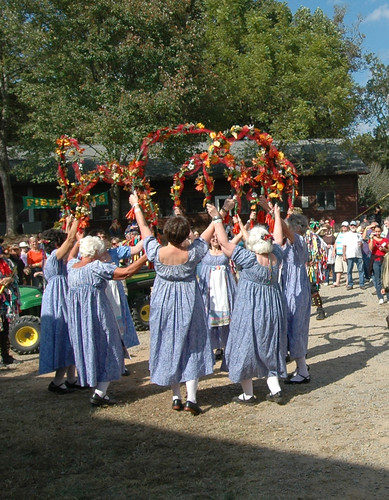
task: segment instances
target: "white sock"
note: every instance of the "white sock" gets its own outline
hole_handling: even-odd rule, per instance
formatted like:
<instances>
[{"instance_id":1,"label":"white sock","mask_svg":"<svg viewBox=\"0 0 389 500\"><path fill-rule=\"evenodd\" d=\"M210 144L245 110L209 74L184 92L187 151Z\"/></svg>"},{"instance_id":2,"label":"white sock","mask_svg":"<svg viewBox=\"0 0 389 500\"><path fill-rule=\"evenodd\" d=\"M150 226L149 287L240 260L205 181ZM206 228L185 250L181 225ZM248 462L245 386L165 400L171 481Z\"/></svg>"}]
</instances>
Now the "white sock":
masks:
<instances>
[{"instance_id":1,"label":"white sock","mask_svg":"<svg viewBox=\"0 0 389 500\"><path fill-rule=\"evenodd\" d=\"M302 376L304 377L308 377L309 374L306 362L306 358L304 357L300 357L302 358L296 358L297 369L297 373Z\"/></svg>"},{"instance_id":2,"label":"white sock","mask_svg":"<svg viewBox=\"0 0 389 500\"><path fill-rule=\"evenodd\" d=\"M249 379L245 379L240 381L240 383L244 392L242 393L244 394L238 397L243 400L250 399L252 396L253 398L253 382L251 378Z\"/></svg>"},{"instance_id":3,"label":"white sock","mask_svg":"<svg viewBox=\"0 0 389 500\"><path fill-rule=\"evenodd\" d=\"M177 384L172 384L171 387L173 394L172 400L173 398L173 400L177 399L181 400L182 399L181 392L181 387L179 383L175 383Z\"/></svg>"},{"instance_id":4,"label":"white sock","mask_svg":"<svg viewBox=\"0 0 389 500\"><path fill-rule=\"evenodd\" d=\"M198 379L194 379L186 382L187 396L187 401L189 401L196 404L197 402L197 395Z\"/></svg>"},{"instance_id":5,"label":"white sock","mask_svg":"<svg viewBox=\"0 0 389 500\"><path fill-rule=\"evenodd\" d=\"M269 388L272 395L277 394L275 393L281 392L281 389L278 378L277 376L270 376L267 378L267 382L268 388Z\"/></svg>"},{"instance_id":6,"label":"white sock","mask_svg":"<svg viewBox=\"0 0 389 500\"><path fill-rule=\"evenodd\" d=\"M95 393L102 398L105 396L110 382L99 382L96 387L95 389Z\"/></svg>"}]
</instances>

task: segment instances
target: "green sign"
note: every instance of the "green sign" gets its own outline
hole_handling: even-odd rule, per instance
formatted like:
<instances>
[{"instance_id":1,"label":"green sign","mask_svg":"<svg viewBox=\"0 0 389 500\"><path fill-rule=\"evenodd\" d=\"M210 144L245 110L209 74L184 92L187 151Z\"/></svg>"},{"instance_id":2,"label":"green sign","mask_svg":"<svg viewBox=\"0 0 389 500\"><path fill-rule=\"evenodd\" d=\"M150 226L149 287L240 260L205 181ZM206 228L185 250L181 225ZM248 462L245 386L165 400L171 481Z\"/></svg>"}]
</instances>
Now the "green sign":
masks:
<instances>
[{"instance_id":1,"label":"green sign","mask_svg":"<svg viewBox=\"0 0 389 500\"><path fill-rule=\"evenodd\" d=\"M61 206L59 200L55 199L38 198L34 197L24 196L23 199L23 209L37 209L60 208ZM103 205L108 205L108 195L107 191L102 193L89 196L89 202L92 206Z\"/></svg>"}]
</instances>

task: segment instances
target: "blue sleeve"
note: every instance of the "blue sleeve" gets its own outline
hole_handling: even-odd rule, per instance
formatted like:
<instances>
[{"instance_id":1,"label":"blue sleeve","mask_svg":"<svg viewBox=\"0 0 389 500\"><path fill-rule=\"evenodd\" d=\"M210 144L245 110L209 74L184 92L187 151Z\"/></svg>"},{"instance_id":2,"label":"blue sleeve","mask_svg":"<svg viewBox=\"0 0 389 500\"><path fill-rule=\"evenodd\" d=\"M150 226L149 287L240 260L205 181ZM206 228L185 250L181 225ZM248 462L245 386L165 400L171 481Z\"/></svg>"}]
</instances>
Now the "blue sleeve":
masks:
<instances>
[{"instance_id":1,"label":"blue sleeve","mask_svg":"<svg viewBox=\"0 0 389 500\"><path fill-rule=\"evenodd\" d=\"M209 249L209 246L207 242L201 238L196 238L190 246L189 249L189 258L192 258L192 252L194 252L194 257L193 257L196 263L202 262L201 261L207 253Z\"/></svg>"},{"instance_id":2,"label":"blue sleeve","mask_svg":"<svg viewBox=\"0 0 389 500\"><path fill-rule=\"evenodd\" d=\"M154 236L149 236L144 239L144 248L147 255L148 259L150 262L154 262L158 251L161 246L160 244Z\"/></svg>"},{"instance_id":3,"label":"blue sleeve","mask_svg":"<svg viewBox=\"0 0 389 500\"><path fill-rule=\"evenodd\" d=\"M104 263L98 260L97 260L95 261L94 262L94 267L93 269L96 274L102 278L106 280L111 280L113 277L114 272L117 267L115 264L109 263Z\"/></svg>"},{"instance_id":4,"label":"blue sleeve","mask_svg":"<svg viewBox=\"0 0 389 500\"><path fill-rule=\"evenodd\" d=\"M116 250L117 256L119 260L122 259L127 259L131 257L131 253L132 247L129 245L120 245L114 250Z\"/></svg>"},{"instance_id":5,"label":"blue sleeve","mask_svg":"<svg viewBox=\"0 0 389 500\"><path fill-rule=\"evenodd\" d=\"M249 268L256 264L257 260L255 254L245 248L240 246L236 246L232 254L231 258L234 262L235 264L239 265L243 268Z\"/></svg>"}]
</instances>

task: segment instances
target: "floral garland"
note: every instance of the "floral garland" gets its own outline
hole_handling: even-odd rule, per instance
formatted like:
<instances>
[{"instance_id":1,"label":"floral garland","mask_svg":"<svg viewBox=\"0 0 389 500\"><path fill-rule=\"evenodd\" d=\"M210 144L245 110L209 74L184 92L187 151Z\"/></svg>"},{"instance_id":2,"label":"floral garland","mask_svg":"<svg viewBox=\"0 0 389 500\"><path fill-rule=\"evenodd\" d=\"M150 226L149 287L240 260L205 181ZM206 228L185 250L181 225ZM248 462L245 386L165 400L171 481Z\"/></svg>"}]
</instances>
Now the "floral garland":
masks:
<instances>
[{"instance_id":1,"label":"floral garland","mask_svg":"<svg viewBox=\"0 0 389 500\"><path fill-rule=\"evenodd\" d=\"M251 126L234 126L225 133L208 130L200 122L196 125L185 123L173 128L163 128L149 134L143 140L137 158L132 160L126 167L116 162L98 165L96 169L87 173L83 173L81 156L83 152L76 139L64 136L57 140L56 154L59 158L58 168L63 220L68 214L73 212L77 218L82 219L81 228L88 224L90 212L89 196L92 189L99 180L111 184L118 184L128 191L137 191L139 198L139 203L149 223L155 226L158 222L158 207L151 198L155 194L144 174L150 147L155 144L165 142L170 136L192 134L206 134L210 144L207 151L195 154L181 166L178 172L174 174L170 193L175 207L180 206L182 193L186 179L196 174L195 189L204 193L204 205L211 201L214 184L212 173L212 165L225 164L224 174L237 200L235 213L241 213L241 197L245 194L251 209L257 211L258 205L257 191L268 198L282 199L286 195L289 206L293 205L295 197L298 193L297 188L298 182L296 169L272 143L272 137ZM238 164L230 150L233 143L244 139L253 140L258 146L258 153L248 166L243 160ZM75 174L76 182L70 183L67 177L67 160L70 156ZM257 222L266 222L266 216L261 210L257 212ZM135 214L130 210L126 217L133 219Z\"/></svg>"},{"instance_id":2,"label":"floral garland","mask_svg":"<svg viewBox=\"0 0 389 500\"><path fill-rule=\"evenodd\" d=\"M217 164L224 164L226 168L224 174L237 198L237 214L241 209L241 198L245 193L252 210L257 210L258 202L258 196L254 191L260 189L260 193L268 198L275 198L282 199L286 194L289 206L293 206L295 197L298 193L298 179L297 172L293 164L274 146L272 137L251 126L233 126L227 133L207 131L202 124L198 124L196 130L192 124L184 126L183 133L207 133L211 142L208 151L193 156L183 164L179 171L174 175L171 190L171 197L175 206L179 206L181 196L186 178L199 172L195 181L196 189L204 193L204 205L210 201L214 186L214 181L211 175L211 166ZM243 160L238 166L234 156L230 151L232 143L245 139L256 141L259 148L257 155L248 167ZM266 218L264 212L258 211L257 222L265 222ZM165 136L169 132L165 130Z\"/></svg>"},{"instance_id":3,"label":"floral garland","mask_svg":"<svg viewBox=\"0 0 389 500\"><path fill-rule=\"evenodd\" d=\"M82 160L81 156L84 151L79 145L76 139L63 134L56 142L56 148L55 152L58 158L58 181L61 192L60 198L61 212L60 224L64 227L67 215L73 215L80 220L80 230L88 225L90 213L90 206L87 197L91 188L87 178L82 171ZM68 158L72 160L72 165L75 175L75 182L70 182L68 178L68 171L67 162Z\"/></svg>"}]
</instances>

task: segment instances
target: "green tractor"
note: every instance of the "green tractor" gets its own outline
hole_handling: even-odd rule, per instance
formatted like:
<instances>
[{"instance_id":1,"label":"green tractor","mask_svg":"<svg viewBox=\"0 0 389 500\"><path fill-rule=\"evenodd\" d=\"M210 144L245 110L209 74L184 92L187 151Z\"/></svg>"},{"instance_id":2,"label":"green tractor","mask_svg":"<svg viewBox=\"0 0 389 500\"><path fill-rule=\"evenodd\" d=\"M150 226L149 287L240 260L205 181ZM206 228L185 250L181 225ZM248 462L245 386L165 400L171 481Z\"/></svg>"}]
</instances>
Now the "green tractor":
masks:
<instances>
[{"instance_id":1,"label":"green tractor","mask_svg":"<svg viewBox=\"0 0 389 500\"><path fill-rule=\"evenodd\" d=\"M156 273L146 267L126 280L127 290L127 297L129 305L135 328L138 331L144 331L149 329L150 301L150 296Z\"/></svg>"},{"instance_id":2,"label":"green tractor","mask_svg":"<svg viewBox=\"0 0 389 500\"><path fill-rule=\"evenodd\" d=\"M42 299L42 291L36 287L28 286L20 286L21 306L21 312L19 318L12 323L10 327L10 342L12 350L20 354L31 354L39 351L40 335L40 314ZM134 324L137 331L144 331L149 329L150 298L151 288L154 282L155 272L145 268L146 269L134 275L126 280L128 293L127 297Z\"/></svg>"},{"instance_id":3,"label":"green tractor","mask_svg":"<svg viewBox=\"0 0 389 500\"><path fill-rule=\"evenodd\" d=\"M12 350L20 354L31 354L39 351L40 335L40 313L42 298L42 291L38 288L30 286L20 286L21 310L20 317L10 325L10 342Z\"/></svg>"}]
</instances>

